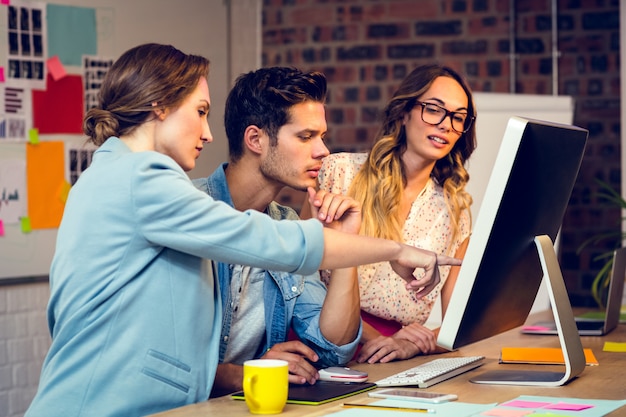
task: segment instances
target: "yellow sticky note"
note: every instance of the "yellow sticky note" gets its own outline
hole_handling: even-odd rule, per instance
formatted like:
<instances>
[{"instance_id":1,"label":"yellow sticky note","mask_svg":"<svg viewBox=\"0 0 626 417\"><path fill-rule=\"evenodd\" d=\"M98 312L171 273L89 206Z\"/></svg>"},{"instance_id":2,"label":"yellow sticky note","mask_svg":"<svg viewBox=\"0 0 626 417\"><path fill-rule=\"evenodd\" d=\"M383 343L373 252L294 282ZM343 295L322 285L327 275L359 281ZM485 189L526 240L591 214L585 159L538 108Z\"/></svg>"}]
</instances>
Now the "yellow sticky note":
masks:
<instances>
[{"instance_id":1,"label":"yellow sticky note","mask_svg":"<svg viewBox=\"0 0 626 417\"><path fill-rule=\"evenodd\" d=\"M20 220L21 225L21 229L23 233L29 233L32 231L30 219L29 217L21 217Z\"/></svg>"},{"instance_id":2,"label":"yellow sticky note","mask_svg":"<svg viewBox=\"0 0 626 417\"><path fill-rule=\"evenodd\" d=\"M37 144L40 142L39 137L39 133L37 128L33 128L29 130L28 134L29 138L29 142L32 144Z\"/></svg>"},{"instance_id":3,"label":"yellow sticky note","mask_svg":"<svg viewBox=\"0 0 626 417\"><path fill-rule=\"evenodd\" d=\"M71 188L71 184L67 181L63 181L59 191L59 196L60 200L64 203L66 202Z\"/></svg>"},{"instance_id":4,"label":"yellow sticky note","mask_svg":"<svg viewBox=\"0 0 626 417\"><path fill-rule=\"evenodd\" d=\"M626 352L626 343L622 342L605 342L604 344L603 351L612 352Z\"/></svg>"}]
</instances>

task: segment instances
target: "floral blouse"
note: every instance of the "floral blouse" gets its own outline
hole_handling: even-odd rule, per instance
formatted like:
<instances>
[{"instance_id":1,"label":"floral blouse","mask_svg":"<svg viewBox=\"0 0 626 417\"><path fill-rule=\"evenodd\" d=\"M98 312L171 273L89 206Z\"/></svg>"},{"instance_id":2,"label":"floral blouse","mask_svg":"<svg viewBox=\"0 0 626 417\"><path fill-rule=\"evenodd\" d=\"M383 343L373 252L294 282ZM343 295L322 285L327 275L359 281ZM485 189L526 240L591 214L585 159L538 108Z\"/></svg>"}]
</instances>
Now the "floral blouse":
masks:
<instances>
[{"instance_id":1,"label":"floral blouse","mask_svg":"<svg viewBox=\"0 0 626 417\"><path fill-rule=\"evenodd\" d=\"M404 326L416 322L422 324L426 322L448 276L450 270L450 266L439 266L441 283L427 295L420 299L415 296L415 292L405 289L406 282L395 273L388 262L382 262L358 267L361 309L377 317L398 322ZM456 239L452 242L452 230L449 212L445 204L443 188L430 179L425 187L413 203L403 227L404 243L419 247L450 256L454 256L459 246L470 235L470 218L467 210L462 213L460 224L460 232ZM368 155L364 153L334 153L325 158L319 176L320 188L333 193L347 194L350 184ZM323 274L323 279L327 282L329 274Z\"/></svg>"}]
</instances>

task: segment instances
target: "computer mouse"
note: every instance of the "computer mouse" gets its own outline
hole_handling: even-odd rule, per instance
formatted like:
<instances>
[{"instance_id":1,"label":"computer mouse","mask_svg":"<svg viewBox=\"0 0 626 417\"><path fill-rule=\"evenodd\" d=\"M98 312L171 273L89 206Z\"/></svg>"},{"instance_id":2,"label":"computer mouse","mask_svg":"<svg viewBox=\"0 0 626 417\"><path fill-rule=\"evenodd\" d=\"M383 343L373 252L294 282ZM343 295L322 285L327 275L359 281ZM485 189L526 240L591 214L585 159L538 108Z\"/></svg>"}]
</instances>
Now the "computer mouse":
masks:
<instances>
[{"instance_id":1,"label":"computer mouse","mask_svg":"<svg viewBox=\"0 0 626 417\"><path fill-rule=\"evenodd\" d=\"M345 367L331 367L319 370L320 380L325 381L348 382L366 382L369 375L365 372L355 370Z\"/></svg>"}]
</instances>

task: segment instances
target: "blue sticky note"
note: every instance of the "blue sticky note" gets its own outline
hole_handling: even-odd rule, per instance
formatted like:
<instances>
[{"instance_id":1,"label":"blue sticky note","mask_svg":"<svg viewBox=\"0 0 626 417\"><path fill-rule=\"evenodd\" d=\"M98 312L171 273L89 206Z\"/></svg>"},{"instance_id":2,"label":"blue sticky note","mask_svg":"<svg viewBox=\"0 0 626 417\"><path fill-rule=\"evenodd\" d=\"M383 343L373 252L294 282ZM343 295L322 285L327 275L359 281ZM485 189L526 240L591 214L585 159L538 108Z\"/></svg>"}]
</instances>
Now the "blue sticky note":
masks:
<instances>
[{"instance_id":1,"label":"blue sticky note","mask_svg":"<svg viewBox=\"0 0 626 417\"><path fill-rule=\"evenodd\" d=\"M97 39L96 12L94 8L79 7L51 4L47 4L48 57L57 55L64 65L81 66L83 55L97 55Z\"/></svg>"}]
</instances>

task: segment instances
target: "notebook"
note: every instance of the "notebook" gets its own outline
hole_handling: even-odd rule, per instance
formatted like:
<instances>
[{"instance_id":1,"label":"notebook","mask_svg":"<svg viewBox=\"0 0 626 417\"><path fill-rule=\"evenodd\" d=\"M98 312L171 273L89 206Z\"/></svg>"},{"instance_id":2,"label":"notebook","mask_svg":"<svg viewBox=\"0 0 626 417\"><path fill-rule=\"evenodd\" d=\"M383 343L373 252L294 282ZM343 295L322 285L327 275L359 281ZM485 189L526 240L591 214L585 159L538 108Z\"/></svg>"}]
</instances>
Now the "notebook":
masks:
<instances>
[{"instance_id":1,"label":"notebook","mask_svg":"<svg viewBox=\"0 0 626 417\"><path fill-rule=\"evenodd\" d=\"M310 405L318 405L365 392L378 387L375 383L366 382L362 383L348 383L325 381L318 381L313 385L306 384L302 385L290 384L289 387L287 403L293 404ZM244 400L244 394L242 390L231 395L232 399Z\"/></svg>"},{"instance_id":2,"label":"notebook","mask_svg":"<svg viewBox=\"0 0 626 417\"><path fill-rule=\"evenodd\" d=\"M499 363L533 364L553 364L557 365L561 364L565 364L562 348L528 347L502 347ZM586 365L593 366L599 364L591 348L583 349L586 361Z\"/></svg>"},{"instance_id":3,"label":"notebook","mask_svg":"<svg viewBox=\"0 0 626 417\"><path fill-rule=\"evenodd\" d=\"M575 318L578 331L581 336L601 336L606 334L613 330L618 324L620 320L621 305L624 287L624 282L626 275L626 248L621 248L614 251L613 258L613 262L606 309L603 319L597 319L578 317ZM522 327L522 333L531 334L557 334L556 325L553 321L536 322L529 326Z\"/></svg>"}]
</instances>

